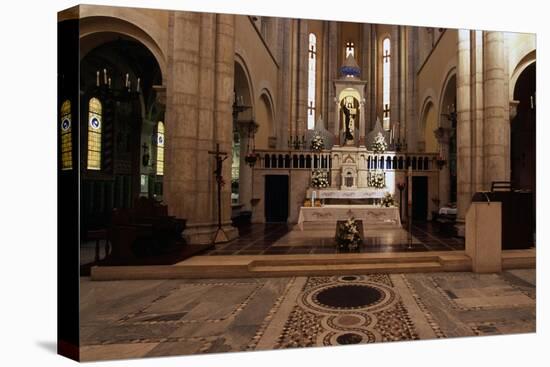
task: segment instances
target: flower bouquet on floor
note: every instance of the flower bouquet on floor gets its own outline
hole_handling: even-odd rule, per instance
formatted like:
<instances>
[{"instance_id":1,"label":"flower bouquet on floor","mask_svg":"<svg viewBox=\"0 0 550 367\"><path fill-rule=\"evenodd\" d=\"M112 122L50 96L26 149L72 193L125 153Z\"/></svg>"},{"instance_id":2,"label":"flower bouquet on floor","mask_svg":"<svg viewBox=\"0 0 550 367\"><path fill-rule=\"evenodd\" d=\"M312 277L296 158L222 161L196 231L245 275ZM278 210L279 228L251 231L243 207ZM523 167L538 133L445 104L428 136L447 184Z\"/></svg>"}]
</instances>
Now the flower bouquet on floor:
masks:
<instances>
[{"instance_id":1,"label":"flower bouquet on floor","mask_svg":"<svg viewBox=\"0 0 550 367\"><path fill-rule=\"evenodd\" d=\"M311 180L311 186L315 188L326 188L329 186L328 177L328 172L324 170L318 169L316 169L312 171Z\"/></svg>"},{"instance_id":2,"label":"flower bouquet on floor","mask_svg":"<svg viewBox=\"0 0 550 367\"><path fill-rule=\"evenodd\" d=\"M362 239L360 234L359 225L358 221L352 217L345 221L338 221L337 226L335 240L338 251L353 251L358 249L360 244L362 243Z\"/></svg>"},{"instance_id":3,"label":"flower bouquet on floor","mask_svg":"<svg viewBox=\"0 0 550 367\"><path fill-rule=\"evenodd\" d=\"M311 141L311 149L315 151L320 151L324 149L325 145L322 136L317 134L318 135L315 135Z\"/></svg>"},{"instance_id":4,"label":"flower bouquet on floor","mask_svg":"<svg viewBox=\"0 0 550 367\"><path fill-rule=\"evenodd\" d=\"M393 197L390 192L386 192L384 196L381 201L381 207L392 207L396 206L395 203L395 201Z\"/></svg>"}]
</instances>

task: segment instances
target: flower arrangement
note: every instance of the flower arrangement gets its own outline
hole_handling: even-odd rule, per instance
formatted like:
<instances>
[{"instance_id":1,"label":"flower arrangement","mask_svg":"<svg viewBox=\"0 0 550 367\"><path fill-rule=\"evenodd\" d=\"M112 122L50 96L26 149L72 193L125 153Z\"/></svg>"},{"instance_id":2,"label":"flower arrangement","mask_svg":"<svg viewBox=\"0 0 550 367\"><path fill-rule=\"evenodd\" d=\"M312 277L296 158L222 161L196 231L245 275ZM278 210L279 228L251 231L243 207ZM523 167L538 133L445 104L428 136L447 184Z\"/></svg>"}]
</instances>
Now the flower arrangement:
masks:
<instances>
[{"instance_id":1,"label":"flower arrangement","mask_svg":"<svg viewBox=\"0 0 550 367\"><path fill-rule=\"evenodd\" d=\"M395 206L395 201L393 197L390 193L391 192L386 192L384 196L381 201L381 206L384 207L391 207Z\"/></svg>"},{"instance_id":2,"label":"flower arrangement","mask_svg":"<svg viewBox=\"0 0 550 367\"><path fill-rule=\"evenodd\" d=\"M362 241L359 231L358 222L352 217L347 220L347 221L338 223L335 239L336 245L338 250L345 250L343 251L355 250L358 248Z\"/></svg>"},{"instance_id":3,"label":"flower arrangement","mask_svg":"<svg viewBox=\"0 0 550 367\"><path fill-rule=\"evenodd\" d=\"M380 189L385 187L386 186L385 181L385 177L384 172L380 171L377 171L373 172L369 172L368 178L367 179L367 183L369 187L372 187Z\"/></svg>"},{"instance_id":4,"label":"flower arrangement","mask_svg":"<svg viewBox=\"0 0 550 367\"><path fill-rule=\"evenodd\" d=\"M317 188L326 188L329 186L328 177L328 172L320 169L316 169L312 171L311 180L311 186Z\"/></svg>"},{"instance_id":5,"label":"flower arrangement","mask_svg":"<svg viewBox=\"0 0 550 367\"><path fill-rule=\"evenodd\" d=\"M374 140L374 144L373 142L372 148L375 153L384 153L387 149L387 144L385 140L385 137L380 132L375 136Z\"/></svg>"},{"instance_id":6,"label":"flower arrangement","mask_svg":"<svg viewBox=\"0 0 550 367\"><path fill-rule=\"evenodd\" d=\"M325 146L324 141L321 135L317 134L316 134L311 141L311 149L315 151L319 151L324 149Z\"/></svg>"}]
</instances>

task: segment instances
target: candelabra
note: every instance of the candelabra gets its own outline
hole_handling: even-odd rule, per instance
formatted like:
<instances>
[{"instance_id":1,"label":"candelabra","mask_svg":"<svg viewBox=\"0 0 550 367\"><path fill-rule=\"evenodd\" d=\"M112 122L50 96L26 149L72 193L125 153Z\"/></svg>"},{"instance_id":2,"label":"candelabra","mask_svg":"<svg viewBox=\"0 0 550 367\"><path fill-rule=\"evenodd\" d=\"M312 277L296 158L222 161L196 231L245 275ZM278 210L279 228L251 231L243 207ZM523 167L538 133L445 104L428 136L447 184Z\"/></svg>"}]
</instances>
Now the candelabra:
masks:
<instances>
[{"instance_id":1,"label":"candelabra","mask_svg":"<svg viewBox=\"0 0 550 367\"><path fill-rule=\"evenodd\" d=\"M305 135L301 135L301 139L299 135L293 135L295 136L290 136L288 142L288 147L289 149L302 150L306 148L306 144Z\"/></svg>"},{"instance_id":2,"label":"candelabra","mask_svg":"<svg viewBox=\"0 0 550 367\"><path fill-rule=\"evenodd\" d=\"M96 70L96 87L100 88L101 87L109 89L109 90L113 88L111 76L108 75L107 71L108 70L104 68L101 74L100 70ZM124 82L124 88L120 89L129 93L135 92L136 93L140 93L141 85L141 81L140 77L137 77L136 82L136 86L134 90L132 90L132 82L130 78L130 74L126 73L122 78Z\"/></svg>"}]
</instances>

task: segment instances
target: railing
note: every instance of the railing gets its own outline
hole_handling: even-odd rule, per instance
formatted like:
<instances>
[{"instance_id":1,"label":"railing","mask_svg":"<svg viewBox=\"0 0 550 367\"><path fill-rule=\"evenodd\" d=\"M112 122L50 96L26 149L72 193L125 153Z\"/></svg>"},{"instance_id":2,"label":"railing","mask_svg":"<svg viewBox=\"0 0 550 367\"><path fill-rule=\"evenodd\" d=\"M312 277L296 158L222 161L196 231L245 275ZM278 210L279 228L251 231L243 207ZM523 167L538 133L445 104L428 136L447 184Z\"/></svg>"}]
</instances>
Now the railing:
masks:
<instances>
[{"instance_id":1,"label":"railing","mask_svg":"<svg viewBox=\"0 0 550 367\"><path fill-rule=\"evenodd\" d=\"M317 168L330 169L332 165L331 151L294 151L272 150L256 150L259 157L254 168L259 169L313 169ZM373 170L377 169L385 171L394 170L405 170L411 165L413 171L429 171L438 169L436 161L437 153L414 153L392 152L386 152L381 154L369 153L366 154L366 169Z\"/></svg>"}]
</instances>

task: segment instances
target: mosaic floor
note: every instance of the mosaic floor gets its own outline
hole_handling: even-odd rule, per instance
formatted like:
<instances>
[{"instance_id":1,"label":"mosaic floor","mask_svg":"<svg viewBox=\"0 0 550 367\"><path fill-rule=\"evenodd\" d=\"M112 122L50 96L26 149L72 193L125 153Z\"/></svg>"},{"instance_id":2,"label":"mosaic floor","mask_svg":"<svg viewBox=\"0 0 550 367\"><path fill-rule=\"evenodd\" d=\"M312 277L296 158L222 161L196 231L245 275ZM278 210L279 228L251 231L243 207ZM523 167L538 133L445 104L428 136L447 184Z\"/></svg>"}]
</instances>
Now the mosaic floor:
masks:
<instances>
[{"instance_id":1,"label":"mosaic floor","mask_svg":"<svg viewBox=\"0 0 550 367\"><path fill-rule=\"evenodd\" d=\"M448 273L412 274L384 274L283 278L92 282L85 278L81 279L81 335L83 360L98 360L157 356L322 346L466 336L535 332L535 270L512 270L497 274Z\"/></svg>"},{"instance_id":2,"label":"mosaic floor","mask_svg":"<svg viewBox=\"0 0 550 367\"><path fill-rule=\"evenodd\" d=\"M239 229L239 238L229 243L216 245L216 248L207 253L207 255L257 255L280 254L324 254L337 252L334 243L334 231L328 230L302 231L295 229L293 225L281 224L255 224L250 226ZM404 229L394 229L370 230L365 232L364 244L360 247L359 252L391 252L414 251L437 251L464 250L464 239L456 237L436 223L425 222L414 224L412 229L413 241L409 245L407 233Z\"/></svg>"}]
</instances>

